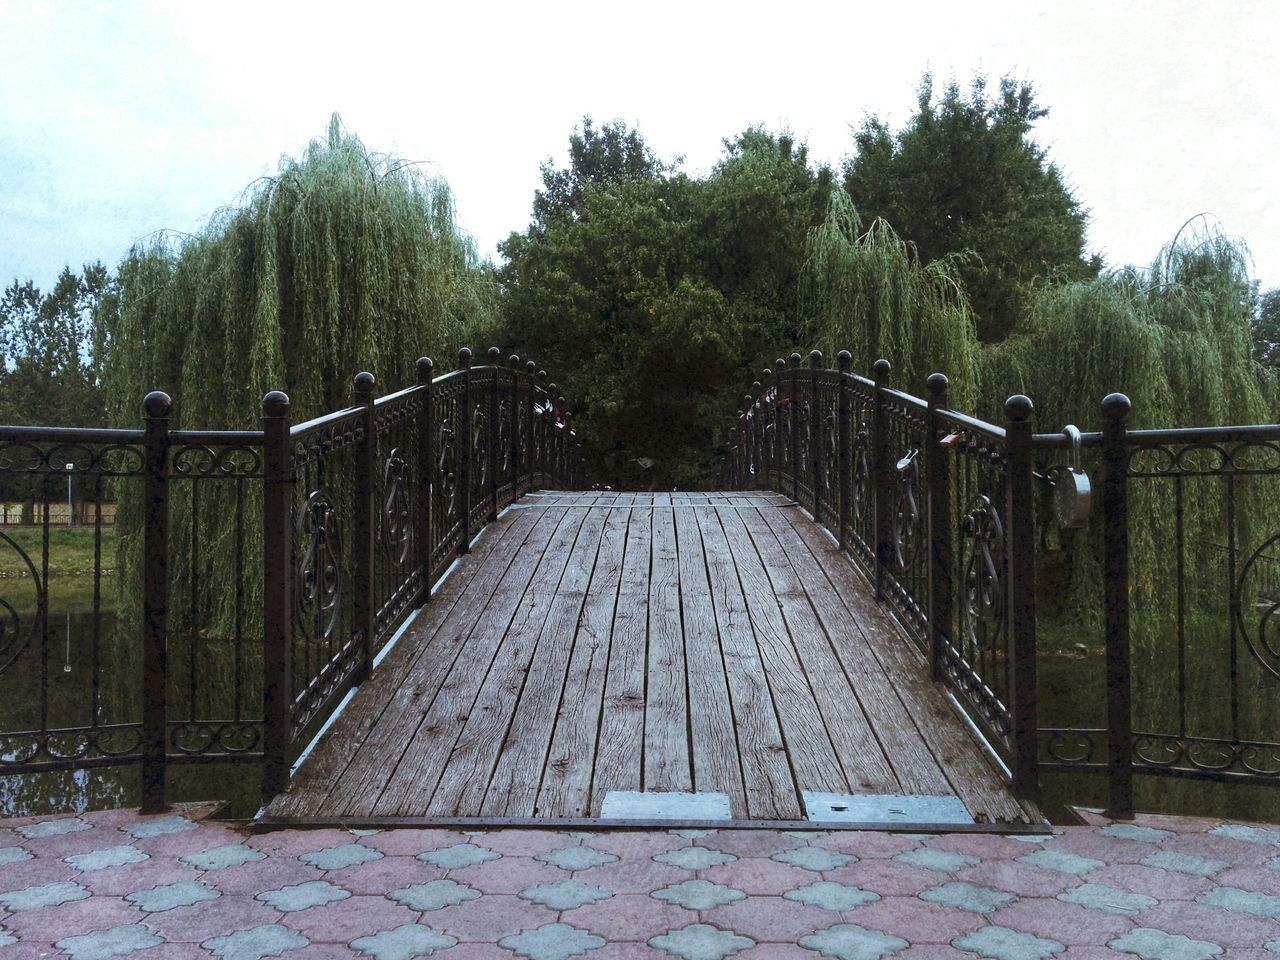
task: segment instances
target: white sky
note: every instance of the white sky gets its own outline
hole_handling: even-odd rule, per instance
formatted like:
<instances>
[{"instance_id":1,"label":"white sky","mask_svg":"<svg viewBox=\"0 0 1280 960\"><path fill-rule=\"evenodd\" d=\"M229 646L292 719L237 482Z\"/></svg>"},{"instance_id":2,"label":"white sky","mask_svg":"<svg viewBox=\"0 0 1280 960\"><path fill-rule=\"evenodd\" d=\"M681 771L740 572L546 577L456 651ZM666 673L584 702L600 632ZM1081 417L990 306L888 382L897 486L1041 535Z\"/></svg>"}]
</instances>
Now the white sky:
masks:
<instances>
[{"instance_id":1,"label":"white sky","mask_svg":"<svg viewBox=\"0 0 1280 960\"><path fill-rule=\"evenodd\" d=\"M508 232L526 227L541 160L564 161L568 135L584 114L634 123L661 157L684 154L689 172L706 171L720 155L721 141L754 123L789 128L809 143L812 157L837 163L851 148L851 128L873 112L899 125L910 116L922 71L966 82L975 70L1029 79L1051 113L1036 132L1091 215L1088 244L1112 266L1147 263L1188 218L1205 210L1250 246L1262 287L1280 286L1280 5L1271 0L1135 0L989 3L701 3L520 2L383 5L375 3L28 3L0 0L0 285L28 276L47 287L63 264L99 259L113 267L133 241L160 228L193 231L255 179L323 133L333 110L373 149L434 162L455 191L460 221L488 255Z\"/></svg>"}]
</instances>

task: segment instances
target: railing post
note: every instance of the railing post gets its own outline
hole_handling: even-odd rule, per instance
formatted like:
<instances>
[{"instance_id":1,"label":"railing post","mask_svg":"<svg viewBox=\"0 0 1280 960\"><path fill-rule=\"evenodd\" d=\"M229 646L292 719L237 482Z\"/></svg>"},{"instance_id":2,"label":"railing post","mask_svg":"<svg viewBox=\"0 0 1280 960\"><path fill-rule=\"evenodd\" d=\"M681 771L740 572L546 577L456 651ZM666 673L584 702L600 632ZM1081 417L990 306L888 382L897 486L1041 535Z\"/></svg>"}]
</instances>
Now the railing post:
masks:
<instances>
[{"instance_id":1,"label":"railing post","mask_svg":"<svg viewBox=\"0 0 1280 960\"><path fill-rule=\"evenodd\" d=\"M892 556L890 508L892 483L887 408L882 392L889 387L891 364L887 359L878 359L873 366L875 388L872 413L871 441L873 453L873 475L875 538L875 596L877 600L884 600L884 577Z\"/></svg>"},{"instance_id":2,"label":"railing post","mask_svg":"<svg viewBox=\"0 0 1280 960\"><path fill-rule=\"evenodd\" d=\"M264 754L262 795L264 804L284 790L288 783L292 716L292 640L293 626L291 593L293 582L292 543L293 476L290 445L290 401L285 393L273 391L263 397L263 526Z\"/></svg>"},{"instance_id":3,"label":"railing post","mask_svg":"<svg viewBox=\"0 0 1280 960\"><path fill-rule=\"evenodd\" d=\"M772 455L773 433L776 433L776 427L772 433L769 428L775 418L775 412L768 402L768 390L772 371L765 367L760 380L761 388L757 393L761 418L760 429L761 466L762 474L762 488L768 490L772 489L773 464L771 463Z\"/></svg>"},{"instance_id":4,"label":"railing post","mask_svg":"<svg viewBox=\"0 0 1280 960\"><path fill-rule=\"evenodd\" d=\"M928 481L927 533L930 549L928 608L931 676L936 682L942 679L943 645L949 637L953 617L950 475L949 453L940 443L944 430L938 411L948 407L948 379L943 373L934 373L928 377L928 427L926 435L925 468Z\"/></svg>"},{"instance_id":5,"label":"railing post","mask_svg":"<svg viewBox=\"0 0 1280 960\"><path fill-rule=\"evenodd\" d=\"M547 483L547 465L551 441L551 430L546 428L543 432L543 441L541 445L541 454L538 459L537 470L542 477L543 485ZM548 389L548 373L544 370L539 368L537 375L541 388L546 395L547 409L543 411L543 422L546 423L546 418L552 414L552 397Z\"/></svg>"},{"instance_id":6,"label":"railing post","mask_svg":"<svg viewBox=\"0 0 1280 960\"><path fill-rule=\"evenodd\" d=\"M415 513L415 527L416 561L423 581L419 603L429 602L431 597L432 518L434 494L435 449L434 444L434 413L432 396L433 360L429 357L420 357L416 363L417 384L422 392L420 420L418 424L417 501Z\"/></svg>"},{"instance_id":7,"label":"railing post","mask_svg":"<svg viewBox=\"0 0 1280 960\"><path fill-rule=\"evenodd\" d=\"M790 416L790 424L792 481L792 499L800 504L799 484L800 472L799 424L799 370L802 356L797 352L793 352L790 358L791 370L791 395L789 404Z\"/></svg>"},{"instance_id":8,"label":"railing post","mask_svg":"<svg viewBox=\"0 0 1280 960\"><path fill-rule=\"evenodd\" d=\"M775 434L773 442L775 457L776 491L785 494L783 476L789 449L789 440L786 448L783 444L783 413L780 409L783 398L784 385L783 376L786 366L786 360L780 357L775 360L776 375L774 397L774 414ZM789 401L785 412L788 417L790 406Z\"/></svg>"},{"instance_id":9,"label":"railing post","mask_svg":"<svg viewBox=\"0 0 1280 960\"><path fill-rule=\"evenodd\" d=\"M750 395L746 394L742 398L742 404L738 418L738 442L739 448L742 452L740 459L739 478L737 484L738 489L752 489L754 478L751 469L754 464L753 445L751 433L753 425L749 415L753 401Z\"/></svg>"},{"instance_id":10,"label":"railing post","mask_svg":"<svg viewBox=\"0 0 1280 960\"><path fill-rule=\"evenodd\" d=\"M851 370L852 356L848 350L840 350L837 355L838 381L837 462L838 484L838 499L837 540L842 551L846 550L846 533L848 522L850 491L850 404L848 384L848 376Z\"/></svg>"},{"instance_id":11,"label":"railing post","mask_svg":"<svg viewBox=\"0 0 1280 960\"><path fill-rule=\"evenodd\" d=\"M510 433L510 450L511 502L518 498L519 492L518 488L522 454L519 429L520 425L520 409L519 404L520 358L513 354L509 358L509 365L511 372Z\"/></svg>"},{"instance_id":12,"label":"railing post","mask_svg":"<svg viewBox=\"0 0 1280 960\"><path fill-rule=\"evenodd\" d=\"M360 636L364 653L362 662L353 675L353 682L359 683L369 676L374 654L374 571L376 439L374 417L374 398L375 378L371 372L357 373L353 380L354 405L363 406L363 438L354 449L353 517L352 572L352 631Z\"/></svg>"},{"instance_id":13,"label":"railing post","mask_svg":"<svg viewBox=\"0 0 1280 960\"><path fill-rule=\"evenodd\" d=\"M821 367L823 358L822 352L814 348L809 355L811 376L810 387L809 444L810 448L811 482L813 493L813 515L816 522L822 524L821 507L822 494L820 465L825 446L823 435L825 427L825 418L820 414L818 398L818 372Z\"/></svg>"},{"instance_id":14,"label":"railing post","mask_svg":"<svg viewBox=\"0 0 1280 960\"><path fill-rule=\"evenodd\" d=\"M1108 816L1114 819L1132 819L1134 814L1132 756L1133 750L1129 590L1129 547L1128 542L1126 421L1131 408L1130 400L1123 394L1111 393L1101 403L1102 418L1104 565L1104 588L1106 644L1109 797Z\"/></svg>"},{"instance_id":15,"label":"railing post","mask_svg":"<svg viewBox=\"0 0 1280 960\"><path fill-rule=\"evenodd\" d=\"M487 350L488 363L492 372L491 386L489 391L488 439L487 447L489 459L490 497L491 503L486 522L493 522L497 519L498 505L498 465L500 461L498 446L500 432L497 419L499 406L499 376L501 368L501 353L499 347L493 346Z\"/></svg>"},{"instance_id":16,"label":"railing post","mask_svg":"<svg viewBox=\"0 0 1280 960\"><path fill-rule=\"evenodd\" d=\"M469 348L464 347L459 350L456 367L463 372L463 390L459 415L459 437L460 449L458 482L459 486L462 524L462 535L457 550L460 555L468 553L471 534L470 520L471 506L471 486L472 430L473 416L471 390L471 366L472 354Z\"/></svg>"},{"instance_id":17,"label":"railing post","mask_svg":"<svg viewBox=\"0 0 1280 960\"><path fill-rule=\"evenodd\" d=\"M758 380L752 382L752 390L748 407L754 412L751 421L752 453L752 462L754 466L753 485L756 489L768 488L763 482L764 472L764 415L763 404L759 402L762 392L762 382Z\"/></svg>"},{"instance_id":18,"label":"railing post","mask_svg":"<svg viewBox=\"0 0 1280 960\"><path fill-rule=\"evenodd\" d=\"M144 425L144 549L143 628L142 813L155 813L165 809L166 791L167 714L166 705L167 673L166 648L167 644L168 534L169 517L167 471L171 401L169 395L153 390L143 399Z\"/></svg>"},{"instance_id":19,"label":"railing post","mask_svg":"<svg viewBox=\"0 0 1280 960\"><path fill-rule=\"evenodd\" d=\"M1015 794L1033 800L1039 797L1038 754L1038 722L1036 704L1036 621L1035 602L1036 580L1032 440L1034 409L1030 398L1015 394L1006 401L1007 485L1006 541L1007 545L1009 701L1012 746L1011 769Z\"/></svg>"},{"instance_id":20,"label":"railing post","mask_svg":"<svg viewBox=\"0 0 1280 960\"><path fill-rule=\"evenodd\" d=\"M531 360L526 362L528 404L525 413L527 429L526 439L527 449L525 456L528 476L528 490L532 491L535 487L534 477L536 444L535 435L536 418L534 385L537 373L537 365Z\"/></svg>"}]
</instances>

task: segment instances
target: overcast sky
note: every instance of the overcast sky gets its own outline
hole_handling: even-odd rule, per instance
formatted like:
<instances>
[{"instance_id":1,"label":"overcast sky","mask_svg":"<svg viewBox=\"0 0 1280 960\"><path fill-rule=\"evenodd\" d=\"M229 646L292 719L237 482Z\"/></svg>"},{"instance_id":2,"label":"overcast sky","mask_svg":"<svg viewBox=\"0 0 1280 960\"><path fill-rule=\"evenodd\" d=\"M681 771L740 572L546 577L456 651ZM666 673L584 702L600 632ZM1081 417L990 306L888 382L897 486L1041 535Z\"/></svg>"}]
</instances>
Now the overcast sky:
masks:
<instances>
[{"instance_id":1,"label":"overcast sky","mask_svg":"<svg viewBox=\"0 0 1280 960\"><path fill-rule=\"evenodd\" d=\"M565 158L567 137L584 114L634 123L660 156L684 155L686 171L705 172L720 155L721 141L752 124L789 129L809 143L812 157L837 164L850 150L852 128L871 112L899 124L910 116L922 71L966 81L975 70L1031 80L1050 113L1035 133L1091 215L1087 244L1111 266L1148 262L1190 216L1208 211L1226 233L1246 239L1264 288L1280 285L1280 6L1271 0L960 3L728 3L490 2L385 6L375 3L36 3L0 2L0 283L29 276L46 287L64 264L100 259L113 266L135 240L159 229L194 231L252 181L323 133L333 111L373 149L435 164L454 189L460 221L490 256L498 240L527 224L540 161Z\"/></svg>"}]
</instances>

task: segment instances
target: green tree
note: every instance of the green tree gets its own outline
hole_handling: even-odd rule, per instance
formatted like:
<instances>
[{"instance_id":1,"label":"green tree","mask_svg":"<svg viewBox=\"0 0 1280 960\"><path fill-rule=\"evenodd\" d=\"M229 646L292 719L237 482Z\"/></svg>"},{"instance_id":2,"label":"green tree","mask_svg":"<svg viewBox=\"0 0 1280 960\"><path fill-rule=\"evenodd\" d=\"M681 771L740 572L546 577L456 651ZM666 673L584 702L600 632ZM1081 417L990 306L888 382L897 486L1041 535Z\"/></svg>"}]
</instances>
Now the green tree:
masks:
<instances>
[{"instance_id":1,"label":"green tree","mask_svg":"<svg viewBox=\"0 0 1280 960\"><path fill-rule=\"evenodd\" d=\"M1271 367L1280 367L1280 288L1274 288L1261 295L1251 325L1254 342L1254 355L1258 362Z\"/></svg>"},{"instance_id":2,"label":"green tree","mask_svg":"<svg viewBox=\"0 0 1280 960\"><path fill-rule=\"evenodd\" d=\"M1023 311L1026 285L1035 278L1078 279L1096 275L1101 262L1084 254L1086 215L1043 150L1031 138L1032 127L1049 111L1037 104L1031 84L1003 76L996 96L988 96L986 77L975 76L966 95L954 81L935 99L932 77L927 73L919 86L916 115L896 134L879 117L869 117L855 135L855 153L845 164L845 186L863 222L885 218L902 238L914 244L923 264L951 256L977 316L979 338L990 342L1006 337Z\"/></svg>"}]
</instances>

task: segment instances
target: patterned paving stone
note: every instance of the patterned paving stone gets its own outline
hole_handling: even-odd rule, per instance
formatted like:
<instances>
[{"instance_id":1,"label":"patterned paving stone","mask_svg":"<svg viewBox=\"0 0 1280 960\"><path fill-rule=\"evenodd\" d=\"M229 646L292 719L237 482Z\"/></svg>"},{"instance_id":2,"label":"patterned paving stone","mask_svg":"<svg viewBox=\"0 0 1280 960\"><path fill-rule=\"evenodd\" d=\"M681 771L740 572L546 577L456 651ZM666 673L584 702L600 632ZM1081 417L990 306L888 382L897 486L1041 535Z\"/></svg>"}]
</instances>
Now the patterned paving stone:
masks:
<instances>
[{"instance_id":1,"label":"patterned paving stone","mask_svg":"<svg viewBox=\"0 0 1280 960\"><path fill-rule=\"evenodd\" d=\"M844 912L859 906L879 900L880 894L852 885L822 880L797 889L788 891L783 894L785 899L820 907L835 912Z\"/></svg>"},{"instance_id":2,"label":"patterned paving stone","mask_svg":"<svg viewBox=\"0 0 1280 960\"><path fill-rule=\"evenodd\" d=\"M152 819L148 818L137 823L128 825L120 828L127 834L135 839L143 839L171 835L197 829L198 824L184 817L177 815Z\"/></svg>"},{"instance_id":3,"label":"patterned paving stone","mask_svg":"<svg viewBox=\"0 0 1280 960\"><path fill-rule=\"evenodd\" d=\"M91 829L91 825L79 819L73 818L69 818L42 822L18 827L18 831L25 838L30 840L48 838Z\"/></svg>"},{"instance_id":4,"label":"patterned paving stone","mask_svg":"<svg viewBox=\"0 0 1280 960\"><path fill-rule=\"evenodd\" d=\"M416 858L447 870L471 866L493 860L499 859L501 855L481 846L470 843L462 843L420 854Z\"/></svg>"},{"instance_id":5,"label":"patterned paving stone","mask_svg":"<svg viewBox=\"0 0 1280 960\"><path fill-rule=\"evenodd\" d=\"M1075 903L1088 908L1121 915L1132 916L1159 903L1156 899L1107 885L1087 883L1058 895L1057 899L1067 902Z\"/></svg>"},{"instance_id":6,"label":"patterned paving stone","mask_svg":"<svg viewBox=\"0 0 1280 960\"><path fill-rule=\"evenodd\" d=\"M528 957L532 960L565 960L605 946L605 940L584 930L562 923L550 923L533 930L505 937L498 941L500 945L523 957Z\"/></svg>"},{"instance_id":7,"label":"patterned paving stone","mask_svg":"<svg viewBox=\"0 0 1280 960\"><path fill-rule=\"evenodd\" d=\"M4 866L15 863L25 861L31 859L31 853L20 847L14 846L8 847L0 848L0 866Z\"/></svg>"},{"instance_id":8,"label":"patterned paving stone","mask_svg":"<svg viewBox=\"0 0 1280 960\"><path fill-rule=\"evenodd\" d=\"M121 845L110 848L66 857L64 861L79 870L84 872L101 870L139 862L149 859L148 855L130 845Z\"/></svg>"},{"instance_id":9,"label":"patterned paving stone","mask_svg":"<svg viewBox=\"0 0 1280 960\"><path fill-rule=\"evenodd\" d=\"M964 910L981 913L989 913L1015 898L1011 894L963 882L953 882L938 886L922 892L919 897L927 901Z\"/></svg>"},{"instance_id":10,"label":"patterned paving stone","mask_svg":"<svg viewBox=\"0 0 1280 960\"><path fill-rule=\"evenodd\" d=\"M437 950L446 949L459 942L455 938L418 924L406 924L396 928L353 940L350 945L354 949L376 960L412 960L416 957L429 956Z\"/></svg>"},{"instance_id":11,"label":"patterned paving stone","mask_svg":"<svg viewBox=\"0 0 1280 960\"><path fill-rule=\"evenodd\" d=\"M78 883L67 881L29 887L0 895L0 902L9 912L16 913L31 911L89 898L90 892Z\"/></svg>"},{"instance_id":12,"label":"patterned paving stone","mask_svg":"<svg viewBox=\"0 0 1280 960\"><path fill-rule=\"evenodd\" d=\"M240 931L224 936L213 937L202 942L201 946L224 960L259 960L263 957L279 956L287 951L296 950L309 946L310 942L301 935L278 924L271 924Z\"/></svg>"},{"instance_id":13,"label":"patterned paving stone","mask_svg":"<svg viewBox=\"0 0 1280 960\"><path fill-rule=\"evenodd\" d=\"M161 944L162 940L141 924L124 924L112 928L65 938L57 941L56 946L76 960L105 960L110 957L123 956Z\"/></svg>"},{"instance_id":14,"label":"patterned paving stone","mask_svg":"<svg viewBox=\"0 0 1280 960\"><path fill-rule=\"evenodd\" d=\"M1280 918L1280 897L1247 891L1230 887L1217 887L1197 898L1197 902L1259 917L1270 918Z\"/></svg>"},{"instance_id":15,"label":"patterned paving stone","mask_svg":"<svg viewBox=\"0 0 1280 960\"><path fill-rule=\"evenodd\" d=\"M897 862L903 863L939 872L951 872L979 862L977 858L965 854L925 847L921 847L895 855L892 859Z\"/></svg>"},{"instance_id":16,"label":"patterned paving stone","mask_svg":"<svg viewBox=\"0 0 1280 960\"><path fill-rule=\"evenodd\" d=\"M198 852L186 854L181 858L183 862L199 870L210 871L220 870L266 859L265 854L244 844L230 844Z\"/></svg>"},{"instance_id":17,"label":"patterned paving stone","mask_svg":"<svg viewBox=\"0 0 1280 960\"><path fill-rule=\"evenodd\" d=\"M303 854L298 858L304 862L323 870L337 870L381 859L384 855L378 851L354 842Z\"/></svg>"},{"instance_id":18,"label":"patterned paving stone","mask_svg":"<svg viewBox=\"0 0 1280 960\"><path fill-rule=\"evenodd\" d=\"M1065 944L997 926L989 926L953 941L954 945L983 957L999 960L1043 960L1066 950Z\"/></svg>"},{"instance_id":19,"label":"patterned paving stone","mask_svg":"<svg viewBox=\"0 0 1280 960\"><path fill-rule=\"evenodd\" d=\"M1245 842L1268 845L1280 844L1280 830L1272 828L1266 828L1242 824L1220 824L1209 831L1210 836L1224 837Z\"/></svg>"},{"instance_id":20,"label":"patterned paving stone","mask_svg":"<svg viewBox=\"0 0 1280 960\"><path fill-rule=\"evenodd\" d=\"M0 928L0 947L8 946L18 942L17 938Z\"/></svg>"},{"instance_id":21,"label":"patterned paving stone","mask_svg":"<svg viewBox=\"0 0 1280 960\"><path fill-rule=\"evenodd\" d=\"M706 924L698 923L651 938L648 942L650 946L686 960L720 960L755 945L753 940Z\"/></svg>"},{"instance_id":22,"label":"patterned paving stone","mask_svg":"<svg viewBox=\"0 0 1280 960\"><path fill-rule=\"evenodd\" d=\"M584 846L568 846L535 855L535 860L553 865L567 871L576 871L585 870L615 862L620 858L615 855Z\"/></svg>"},{"instance_id":23,"label":"patterned paving stone","mask_svg":"<svg viewBox=\"0 0 1280 960\"><path fill-rule=\"evenodd\" d=\"M1126 823L1114 823L1098 830L1102 835L1113 838L1131 840L1146 843L1159 843L1171 838L1175 835L1169 831Z\"/></svg>"},{"instance_id":24,"label":"patterned paving stone","mask_svg":"<svg viewBox=\"0 0 1280 960\"><path fill-rule=\"evenodd\" d=\"M747 896L743 891L720 884L712 883L706 880L693 879L652 892L652 897L693 910L707 910L743 899Z\"/></svg>"},{"instance_id":25,"label":"patterned paving stone","mask_svg":"<svg viewBox=\"0 0 1280 960\"><path fill-rule=\"evenodd\" d=\"M689 870L701 870L737 861L736 856L702 846L689 846L652 857L655 861Z\"/></svg>"},{"instance_id":26,"label":"patterned paving stone","mask_svg":"<svg viewBox=\"0 0 1280 960\"><path fill-rule=\"evenodd\" d=\"M458 883L451 879L438 879L424 883L416 884L391 891L388 895L393 899L415 910L422 911L431 911L473 900L481 896L481 892L467 885Z\"/></svg>"},{"instance_id":27,"label":"patterned paving stone","mask_svg":"<svg viewBox=\"0 0 1280 960\"><path fill-rule=\"evenodd\" d=\"M568 910L609 898L614 895L613 891L577 880L561 880L554 883L541 885L521 891L519 896L524 899L541 904L555 910Z\"/></svg>"},{"instance_id":28,"label":"patterned paving stone","mask_svg":"<svg viewBox=\"0 0 1280 960\"><path fill-rule=\"evenodd\" d=\"M817 847L801 847L793 850L775 854L771 859L815 872L825 872L845 866L857 860L854 856Z\"/></svg>"},{"instance_id":29,"label":"patterned paving stone","mask_svg":"<svg viewBox=\"0 0 1280 960\"><path fill-rule=\"evenodd\" d=\"M874 930L869 930L856 924L837 924L827 929L801 938L799 944L803 947L840 960L875 960L895 954L909 946L906 940Z\"/></svg>"},{"instance_id":30,"label":"patterned paving stone","mask_svg":"<svg viewBox=\"0 0 1280 960\"><path fill-rule=\"evenodd\" d=\"M1137 928L1122 936L1110 941L1107 945L1114 950L1136 954L1144 960L1208 960L1223 953L1223 948L1216 944L1179 935L1171 935L1151 928Z\"/></svg>"},{"instance_id":31,"label":"patterned paving stone","mask_svg":"<svg viewBox=\"0 0 1280 960\"><path fill-rule=\"evenodd\" d=\"M1210 877L1226 868L1228 864L1224 861L1188 854L1165 850L1161 850L1139 861L1143 865L1160 869L1203 877Z\"/></svg>"},{"instance_id":32,"label":"patterned paving stone","mask_svg":"<svg viewBox=\"0 0 1280 960\"><path fill-rule=\"evenodd\" d=\"M716 831L708 829L688 828L682 828L669 831L672 835L687 839L700 839L715 835Z\"/></svg>"},{"instance_id":33,"label":"patterned paving stone","mask_svg":"<svg viewBox=\"0 0 1280 960\"><path fill-rule=\"evenodd\" d=\"M1280 954L1280 938L1272 941L1267 942L1264 946L1265 949L1274 953Z\"/></svg>"},{"instance_id":34,"label":"patterned paving stone","mask_svg":"<svg viewBox=\"0 0 1280 960\"><path fill-rule=\"evenodd\" d=\"M346 899L351 896L350 892L327 881L310 881L258 894L255 899L268 904L281 912L294 912Z\"/></svg>"},{"instance_id":35,"label":"patterned paving stone","mask_svg":"<svg viewBox=\"0 0 1280 960\"><path fill-rule=\"evenodd\" d=\"M1040 849L1019 858L1020 862L1070 875L1082 875L1105 865L1103 861L1092 858L1080 856L1066 851L1049 848Z\"/></svg>"},{"instance_id":36,"label":"patterned paving stone","mask_svg":"<svg viewBox=\"0 0 1280 960\"><path fill-rule=\"evenodd\" d=\"M125 899L149 913L164 911L201 902L217 899L220 895L216 890L203 883L188 880L182 881L128 894Z\"/></svg>"}]
</instances>

